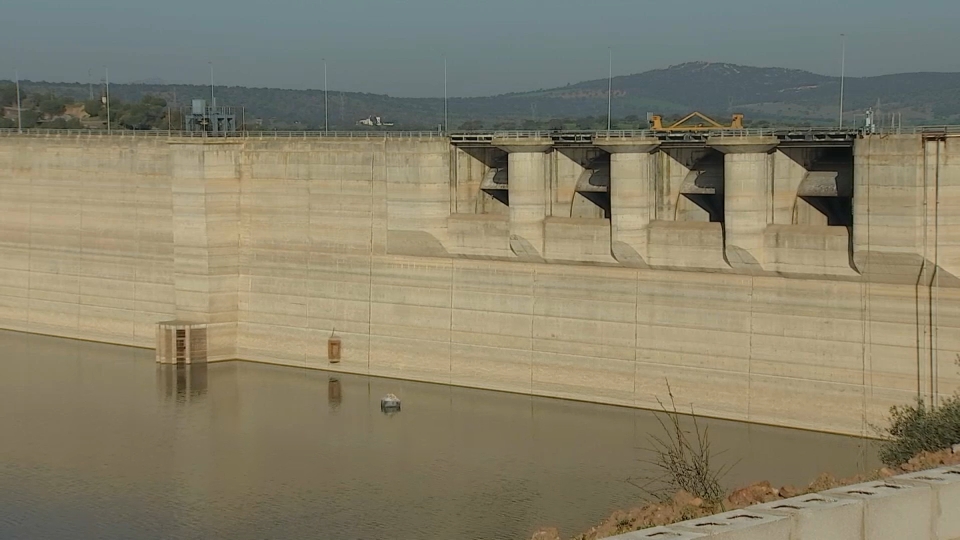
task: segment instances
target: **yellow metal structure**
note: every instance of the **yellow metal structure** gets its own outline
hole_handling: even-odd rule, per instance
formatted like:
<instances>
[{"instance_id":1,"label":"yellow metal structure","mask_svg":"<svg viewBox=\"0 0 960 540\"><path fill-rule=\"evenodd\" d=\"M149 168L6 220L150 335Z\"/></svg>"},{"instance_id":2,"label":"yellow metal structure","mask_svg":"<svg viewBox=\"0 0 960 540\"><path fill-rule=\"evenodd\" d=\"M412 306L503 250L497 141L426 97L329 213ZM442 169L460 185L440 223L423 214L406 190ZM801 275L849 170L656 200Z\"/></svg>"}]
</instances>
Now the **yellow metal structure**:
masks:
<instances>
[{"instance_id":1,"label":"yellow metal structure","mask_svg":"<svg viewBox=\"0 0 960 540\"><path fill-rule=\"evenodd\" d=\"M719 123L699 112L696 111L683 118L667 126L663 126L663 121L660 115L653 115L650 122L652 130L665 131L690 131L724 129L743 129L743 114L734 114L730 125L726 126ZM688 122L696 118L702 121L695 124L688 124Z\"/></svg>"}]
</instances>

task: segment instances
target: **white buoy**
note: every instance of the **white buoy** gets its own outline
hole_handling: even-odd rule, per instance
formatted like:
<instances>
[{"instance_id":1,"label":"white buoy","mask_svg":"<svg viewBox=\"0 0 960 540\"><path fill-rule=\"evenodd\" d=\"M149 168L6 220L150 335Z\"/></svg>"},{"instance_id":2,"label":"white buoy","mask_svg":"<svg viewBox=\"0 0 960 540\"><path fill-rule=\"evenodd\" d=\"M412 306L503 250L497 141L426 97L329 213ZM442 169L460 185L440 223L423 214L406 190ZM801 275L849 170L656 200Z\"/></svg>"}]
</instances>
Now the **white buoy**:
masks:
<instances>
[{"instance_id":1,"label":"white buoy","mask_svg":"<svg viewBox=\"0 0 960 540\"><path fill-rule=\"evenodd\" d=\"M399 411L401 408L401 403L399 398L395 395L391 393L386 395L381 398L381 411Z\"/></svg>"}]
</instances>

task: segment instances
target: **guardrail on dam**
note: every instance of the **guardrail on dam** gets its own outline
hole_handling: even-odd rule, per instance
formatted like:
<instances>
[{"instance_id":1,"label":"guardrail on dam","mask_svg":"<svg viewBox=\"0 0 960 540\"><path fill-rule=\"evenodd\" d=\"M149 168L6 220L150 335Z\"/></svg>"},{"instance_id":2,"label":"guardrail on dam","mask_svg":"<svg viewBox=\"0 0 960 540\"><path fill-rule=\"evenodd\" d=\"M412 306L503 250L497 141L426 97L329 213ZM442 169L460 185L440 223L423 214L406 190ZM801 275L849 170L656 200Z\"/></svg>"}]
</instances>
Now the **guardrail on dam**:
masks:
<instances>
[{"instance_id":1,"label":"guardrail on dam","mask_svg":"<svg viewBox=\"0 0 960 540\"><path fill-rule=\"evenodd\" d=\"M268 133L226 138L192 138L164 132L104 135L79 132L0 133L0 327L154 348L158 322L175 320L205 324L209 360L243 359L642 407L656 407L669 382L680 405L710 416L847 433L869 433L891 405L952 394L960 385L960 152L954 128L927 128L900 134L798 130L670 136L655 132L437 134L290 136ZM333 332L341 339L339 364L328 362L327 340Z\"/></svg>"}]
</instances>

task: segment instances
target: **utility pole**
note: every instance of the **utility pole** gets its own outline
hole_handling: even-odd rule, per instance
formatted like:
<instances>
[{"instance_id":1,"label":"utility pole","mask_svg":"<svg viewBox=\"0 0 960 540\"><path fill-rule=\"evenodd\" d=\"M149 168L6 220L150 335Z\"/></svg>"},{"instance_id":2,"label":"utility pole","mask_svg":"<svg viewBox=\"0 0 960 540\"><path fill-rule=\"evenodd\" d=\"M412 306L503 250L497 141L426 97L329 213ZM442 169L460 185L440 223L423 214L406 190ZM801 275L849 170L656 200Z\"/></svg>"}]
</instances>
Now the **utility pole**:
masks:
<instances>
[{"instance_id":1,"label":"utility pole","mask_svg":"<svg viewBox=\"0 0 960 540\"><path fill-rule=\"evenodd\" d=\"M107 125L108 135L111 133L110 102L109 79L109 70L105 66L105 75L106 97Z\"/></svg>"},{"instance_id":2,"label":"utility pole","mask_svg":"<svg viewBox=\"0 0 960 540\"><path fill-rule=\"evenodd\" d=\"M210 80L211 98L211 102L210 107L215 107L214 84L214 79L213 66L212 61L209 62L210 70Z\"/></svg>"},{"instance_id":3,"label":"utility pole","mask_svg":"<svg viewBox=\"0 0 960 540\"><path fill-rule=\"evenodd\" d=\"M180 129L182 132L182 114L180 114L180 109L178 106L177 96L177 92L176 88L174 88L173 93L173 107L178 113L178 115L181 119L181 125Z\"/></svg>"},{"instance_id":4,"label":"utility pole","mask_svg":"<svg viewBox=\"0 0 960 540\"><path fill-rule=\"evenodd\" d=\"M607 129L608 133L611 129L612 123L612 47L608 47L609 68L608 73L608 108Z\"/></svg>"},{"instance_id":5,"label":"utility pole","mask_svg":"<svg viewBox=\"0 0 960 540\"><path fill-rule=\"evenodd\" d=\"M842 129L843 127L844 93L845 75L845 40L846 42L845 34L841 34L842 47L841 58L841 74L840 97L839 124L839 128Z\"/></svg>"},{"instance_id":6,"label":"utility pole","mask_svg":"<svg viewBox=\"0 0 960 540\"><path fill-rule=\"evenodd\" d=\"M20 90L19 77L18 70L15 70L16 88L17 111L18 127L18 133L22 133L22 126L21 103Z\"/></svg>"},{"instance_id":7,"label":"utility pole","mask_svg":"<svg viewBox=\"0 0 960 540\"><path fill-rule=\"evenodd\" d=\"M324 118L325 120L324 125L324 129L325 133L329 131L328 101L327 70L327 63L325 58L323 59L324 69Z\"/></svg>"},{"instance_id":8,"label":"utility pole","mask_svg":"<svg viewBox=\"0 0 960 540\"><path fill-rule=\"evenodd\" d=\"M448 132L448 97L447 74L447 60L445 55L443 55L444 67L444 116L443 129L445 133Z\"/></svg>"},{"instance_id":9,"label":"utility pole","mask_svg":"<svg viewBox=\"0 0 960 540\"><path fill-rule=\"evenodd\" d=\"M93 100L94 99L94 95L92 89L92 69L88 69L88 76L89 96L89 100Z\"/></svg>"}]
</instances>

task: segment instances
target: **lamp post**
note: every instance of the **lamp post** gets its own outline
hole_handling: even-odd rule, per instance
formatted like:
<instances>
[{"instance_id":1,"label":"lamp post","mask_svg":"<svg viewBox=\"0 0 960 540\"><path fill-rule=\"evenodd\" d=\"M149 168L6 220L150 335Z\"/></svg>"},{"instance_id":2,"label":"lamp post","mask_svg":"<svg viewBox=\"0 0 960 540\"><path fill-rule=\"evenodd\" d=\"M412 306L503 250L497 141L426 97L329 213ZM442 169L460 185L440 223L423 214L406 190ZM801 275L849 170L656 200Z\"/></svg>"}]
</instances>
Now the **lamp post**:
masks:
<instances>
[{"instance_id":1,"label":"lamp post","mask_svg":"<svg viewBox=\"0 0 960 540\"><path fill-rule=\"evenodd\" d=\"M611 129L612 123L612 48L608 46L608 57L609 61L608 76L608 108L607 129L608 133Z\"/></svg>"},{"instance_id":2,"label":"lamp post","mask_svg":"<svg viewBox=\"0 0 960 540\"><path fill-rule=\"evenodd\" d=\"M447 67L447 59L445 55L443 55L444 67L444 114L443 129L444 133L448 133L448 90Z\"/></svg>"},{"instance_id":3,"label":"lamp post","mask_svg":"<svg viewBox=\"0 0 960 540\"><path fill-rule=\"evenodd\" d=\"M21 105L20 90L19 77L18 70L15 70L16 88L17 111L18 129L18 133L22 133L22 124Z\"/></svg>"},{"instance_id":4,"label":"lamp post","mask_svg":"<svg viewBox=\"0 0 960 540\"><path fill-rule=\"evenodd\" d=\"M328 115L328 90L327 81L328 83L327 74L327 62L325 58L323 59L324 71L324 130L326 134L329 130Z\"/></svg>"},{"instance_id":5,"label":"lamp post","mask_svg":"<svg viewBox=\"0 0 960 540\"><path fill-rule=\"evenodd\" d=\"M107 67L105 67L105 76L106 98L107 126L108 134L110 134L112 129L111 127L110 108L110 100L109 77L109 71Z\"/></svg>"},{"instance_id":6,"label":"lamp post","mask_svg":"<svg viewBox=\"0 0 960 540\"><path fill-rule=\"evenodd\" d=\"M212 61L209 62L210 70L210 82L211 98L211 102L210 107L215 107L214 84L214 74Z\"/></svg>"},{"instance_id":7,"label":"lamp post","mask_svg":"<svg viewBox=\"0 0 960 540\"><path fill-rule=\"evenodd\" d=\"M843 127L844 93L845 79L845 40L846 42L845 34L841 34L842 47L841 54L841 72L840 93L839 116L839 128L842 129Z\"/></svg>"}]
</instances>

